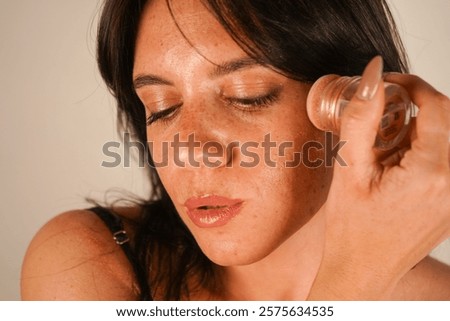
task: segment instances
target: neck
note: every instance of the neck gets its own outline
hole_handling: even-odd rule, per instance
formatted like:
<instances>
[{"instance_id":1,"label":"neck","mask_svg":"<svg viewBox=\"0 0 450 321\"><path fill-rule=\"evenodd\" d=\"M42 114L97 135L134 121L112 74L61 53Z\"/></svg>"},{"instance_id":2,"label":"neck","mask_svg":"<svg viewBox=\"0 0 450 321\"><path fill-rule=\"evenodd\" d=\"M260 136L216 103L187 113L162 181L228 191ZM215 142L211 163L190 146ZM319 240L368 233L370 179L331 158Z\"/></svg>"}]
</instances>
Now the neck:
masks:
<instances>
[{"instance_id":1,"label":"neck","mask_svg":"<svg viewBox=\"0 0 450 321\"><path fill-rule=\"evenodd\" d=\"M221 267L220 273L223 283L223 300L305 300L309 292L320 265L324 243L325 225L321 215L315 215L309 222L264 259L249 265L241 266Z\"/></svg>"}]
</instances>

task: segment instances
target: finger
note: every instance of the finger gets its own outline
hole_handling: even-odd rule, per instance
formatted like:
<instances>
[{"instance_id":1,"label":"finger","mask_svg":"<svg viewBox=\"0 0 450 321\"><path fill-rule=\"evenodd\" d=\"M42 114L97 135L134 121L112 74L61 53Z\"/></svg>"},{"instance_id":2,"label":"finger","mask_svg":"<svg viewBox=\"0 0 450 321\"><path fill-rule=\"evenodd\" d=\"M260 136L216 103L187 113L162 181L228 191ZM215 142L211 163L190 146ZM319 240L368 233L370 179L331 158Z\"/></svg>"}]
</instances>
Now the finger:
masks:
<instances>
[{"instance_id":1,"label":"finger","mask_svg":"<svg viewBox=\"0 0 450 321\"><path fill-rule=\"evenodd\" d=\"M382 78L382 61L381 57L375 57L367 66L364 72L357 90L354 96L343 112L341 119L340 139L347 142L346 147L342 149L341 155L351 169L351 173L359 178L363 178L373 174L373 169L376 163L376 157L373 148L384 106L384 84Z\"/></svg>"},{"instance_id":2,"label":"finger","mask_svg":"<svg viewBox=\"0 0 450 321\"><path fill-rule=\"evenodd\" d=\"M450 150L449 149L450 127L450 99L438 91L426 82L416 76L411 75L393 74L385 77L387 81L396 83L404 87L408 92L412 100L419 108L419 112L417 116L417 121L416 132L417 138L413 144L413 148L421 152L421 156L428 160L448 167Z\"/></svg>"},{"instance_id":3,"label":"finger","mask_svg":"<svg viewBox=\"0 0 450 321\"><path fill-rule=\"evenodd\" d=\"M404 148L396 149L387 156L380 160L380 164L384 166L385 167L391 167L399 164L406 152L406 151L410 149L406 147L402 147Z\"/></svg>"},{"instance_id":4,"label":"finger","mask_svg":"<svg viewBox=\"0 0 450 321\"><path fill-rule=\"evenodd\" d=\"M385 81L398 84L405 88L408 92L411 98L417 106L425 105L429 98L422 95L421 92L425 91L429 92L434 95L443 95L428 83L419 77L415 75L410 74L392 73L388 73L383 77Z\"/></svg>"},{"instance_id":5,"label":"finger","mask_svg":"<svg viewBox=\"0 0 450 321\"><path fill-rule=\"evenodd\" d=\"M379 163L384 166L391 166L398 165L401 159L397 156L403 157L404 153L411 148L411 143L417 138L416 131L416 118L414 115L410 120L409 128L403 139L393 148L388 150L375 150L376 158Z\"/></svg>"}]
</instances>

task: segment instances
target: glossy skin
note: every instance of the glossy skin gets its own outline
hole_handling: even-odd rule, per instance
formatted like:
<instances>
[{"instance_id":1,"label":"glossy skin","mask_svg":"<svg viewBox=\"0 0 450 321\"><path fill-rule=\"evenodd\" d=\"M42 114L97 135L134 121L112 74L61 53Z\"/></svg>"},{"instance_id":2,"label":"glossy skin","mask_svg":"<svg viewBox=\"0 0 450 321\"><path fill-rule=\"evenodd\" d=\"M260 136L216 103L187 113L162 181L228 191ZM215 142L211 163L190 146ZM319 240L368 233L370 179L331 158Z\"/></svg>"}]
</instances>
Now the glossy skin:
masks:
<instances>
[{"instance_id":1,"label":"glossy skin","mask_svg":"<svg viewBox=\"0 0 450 321\"><path fill-rule=\"evenodd\" d=\"M449 187L449 169L436 160L442 155L434 155L418 142L419 151L413 150L410 154L417 155L404 166L404 170L431 168L432 178L443 177L442 181L424 203L426 210L415 203L404 203L412 194L416 199L422 191L414 189L416 180L427 182L423 177L409 177L410 190L399 183L394 187L406 192L406 196L388 184L394 175L386 176L389 168L380 169L371 151L370 140L376 131L382 98L379 93L370 101L354 101L343 117L341 136L353 144L342 152L350 166L332 170L322 167L312 169L301 165L295 168L287 168L281 164L293 155L270 155L278 166L270 167L263 163L251 168L240 167L238 163L246 157L237 150L233 152L233 167L176 166L175 157L188 163L190 155L169 153L169 166L158 168L158 172L180 215L207 256L218 265L217 270L225 287L219 296L214 296L205 289L191 293L191 299L255 299L259 300L308 299L450 299L450 272L447 266L425 257L432 247L449 235L449 221L444 212L450 207L445 197ZM192 132L201 144L212 140L225 147L231 142L263 142L265 134L271 133L272 141L281 142L292 141L297 151L307 141L314 140L323 143L323 136L307 119L305 105L309 86L289 79L269 68L258 65L248 65L228 73L217 72L217 65L247 57L198 1L175 2L173 10L177 21L189 42L180 33L173 21L164 1L156 0L146 7L137 39L134 75L138 95L146 107L147 116L178 105L166 120L159 119L148 126L148 139L154 143L153 155L156 161L163 160L162 142L172 142L178 132L180 141L186 141ZM24 264L22 290L24 299L136 299L130 267L120 250L114 246L108 231L93 215L86 212L74 212L57 217L43 228L31 245ZM213 194L244 200L244 204L239 214L223 226L208 228L197 227L187 216L184 204L189 197ZM426 110L428 105L440 105L442 114L437 118L420 120L424 129L441 122L442 131L449 130L449 101L417 77L392 75L392 82L402 83L410 92L417 105ZM275 87L279 96L260 106L243 104L242 98L268 95ZM95 275L106 269L108 273L95 283ZM432 218L423 218L427 210L437 214ZM263 160L264 149L254 149ZM201 162L203 155L197 152L193 157ZM433 166L419 161L424 159L440 166ZM128 210L122 210L124 216L131 216ZM405 222L412 222L408 229L404 229ZM312 158L325 156L317 152ZM328 200L327 194L334 174ZM408 220L409 210L414 219ZM221 160L230 162L230 157Z\"/></svg>"},{"instance_id":2,"label":"glossy skin","mask_svg":"<svg viewBox=\"0 0 450 321\"><path fill-rule=\"evenodd\" d=\"M248 57L220 26L218 22L197 2L175 2L174 12L177 22L193 46L187 42L174 23L164 1L155 1L146 8L138 34L134 70L134 79L151 75L173 85L155 84L138 86L137 93L146 108L146 116L182 103L174 113L149 125L147 131L148 140L154 143L153 157L157 160L163 160L162 142L172 142L178 133L181 141L188 141L189 135L194 133L196 141L203 146L207 142L217 142L225 151L232 141L245 142L263 142L265 134L270 133L272 142L293 142L295 150L300 151L302 145L309 140L322 141L322 133L312 127L306 116L305 101L309 86L289 79L270 69L257 64L243 67L235 71L217 74L217 66ZM331 171L327 172L325 168L312 169L302 165L295 168L286 168L282 162L292 159L292 155L277 156L276 148L272 149L271 159L277 166L271 167L264 163L264 150L261 146L252 150L258 154L261 161L255 166L247 168L238 165L247 158L238 149L234 149L232 164L225 165L225 156L218 159L223 164L215 169L204 164L200 147L193 156L201 165L190 164L187 149L181 149L179 157L170 149L168 166L158 168L158 173L178 212L206 254L215 262L221 265L239 265L253 263L265 257L309 220L325 200ZM185 203L190 197L203 195L219 195L244 201L242 211L227 224L219 228L199 228L187 217ZM266 104L252 105L233 101L269 95L276 90L278 95ZM186 162L186 167L177 166L176 159ZM286 154L293 152L291 148L286 150Z\"/></svg>"}]
</instances>

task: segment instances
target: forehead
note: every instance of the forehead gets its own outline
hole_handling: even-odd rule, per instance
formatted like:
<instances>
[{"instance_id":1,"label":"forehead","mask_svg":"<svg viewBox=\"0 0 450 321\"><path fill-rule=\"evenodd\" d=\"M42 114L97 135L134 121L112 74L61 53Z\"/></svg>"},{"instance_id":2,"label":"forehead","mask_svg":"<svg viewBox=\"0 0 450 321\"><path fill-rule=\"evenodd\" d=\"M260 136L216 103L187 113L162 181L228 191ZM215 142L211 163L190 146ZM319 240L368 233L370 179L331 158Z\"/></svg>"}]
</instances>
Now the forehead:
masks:
<instances>
[{"instance_id":1,"label":"forehead","mask_svg":"<svg viewBox=\"0 0 450 321\"><path fill-rule=\"evenodd\" d=\"M196 59L218 64L225 60L240 58L246 55L204 5L202 5L200 0L176 0L167 2L166 0L154 0L148 2L143 12L139 26L136 44L135 55L135 73L139 72L142 67L149 64L167 64L175 58L183 60Z\"/></svg>"}]
</instances>

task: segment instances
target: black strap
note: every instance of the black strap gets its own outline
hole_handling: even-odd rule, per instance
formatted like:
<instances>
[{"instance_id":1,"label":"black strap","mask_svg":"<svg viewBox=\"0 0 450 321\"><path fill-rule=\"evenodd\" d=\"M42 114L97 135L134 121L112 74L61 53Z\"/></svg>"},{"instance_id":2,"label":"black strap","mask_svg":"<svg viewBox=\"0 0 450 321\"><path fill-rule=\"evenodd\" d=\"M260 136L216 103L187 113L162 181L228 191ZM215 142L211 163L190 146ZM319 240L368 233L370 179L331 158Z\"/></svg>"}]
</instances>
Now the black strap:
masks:
<instances>
[{"instance_id":1,"label":"black strap","mask_svg":"<svg viewBox=\"0 0 450 321\"><path fill-rule=\"evenodd\" d=\"M141 300L153 300L145 271L143 269L138 262L135 254L131 247L129 242L129 238L123 226L123 223L120 217L116 214L104 208L99 206L88 209L101 218L110 230L113 235L114 240L123 250L125 254L129 260L132 266L135 273L136 277L140 290L140 294Z\"/></svg>"}]
</instances>

